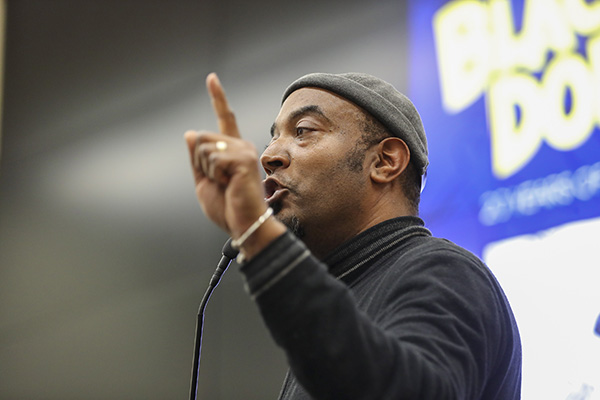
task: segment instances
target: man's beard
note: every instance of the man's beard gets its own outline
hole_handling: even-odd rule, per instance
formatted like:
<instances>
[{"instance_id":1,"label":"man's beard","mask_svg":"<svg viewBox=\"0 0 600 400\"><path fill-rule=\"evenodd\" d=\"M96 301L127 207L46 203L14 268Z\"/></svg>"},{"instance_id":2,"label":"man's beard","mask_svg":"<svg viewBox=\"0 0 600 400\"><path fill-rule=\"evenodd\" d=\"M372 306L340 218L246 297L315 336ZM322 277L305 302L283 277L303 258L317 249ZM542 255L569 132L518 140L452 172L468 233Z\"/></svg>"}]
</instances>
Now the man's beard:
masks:
<instances>
[{"instance_id":1,"label":"man's beard","mask_svg":"<svg viewBox=\"0 0 600 400\"><path fill-rule=\"evenodd\" d=\"M297 216L293 215L293 216L286 218L276 218L281 222L298 238L301 239L305 236L305 231L303 226ZM271 205L275 216L281 211L282 207L280 202L276 202Z\"/></svg>"}]
</instances>

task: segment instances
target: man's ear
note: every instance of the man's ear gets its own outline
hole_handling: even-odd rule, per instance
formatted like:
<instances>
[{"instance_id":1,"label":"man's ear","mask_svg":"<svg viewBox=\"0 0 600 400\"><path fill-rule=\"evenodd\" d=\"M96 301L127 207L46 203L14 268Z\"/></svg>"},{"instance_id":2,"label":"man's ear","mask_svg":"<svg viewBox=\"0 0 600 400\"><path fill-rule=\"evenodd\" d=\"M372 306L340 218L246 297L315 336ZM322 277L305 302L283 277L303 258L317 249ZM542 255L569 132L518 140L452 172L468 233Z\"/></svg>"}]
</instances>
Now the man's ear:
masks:
<instances>
[{"instance_id":1,"label":"man's ear","mask_svg":"<svg viewBox=\"0 0 600 400\"><path fill-rule=\"evenodd\" d=\"M371 172L370 176L373 181L379 183L387 183L395 180L406 168L410 160L410 151L407 145L402 139L395 137L388 137L380 142L377 147L376 161L371 166Z\"/></svg>"}]
</instances>

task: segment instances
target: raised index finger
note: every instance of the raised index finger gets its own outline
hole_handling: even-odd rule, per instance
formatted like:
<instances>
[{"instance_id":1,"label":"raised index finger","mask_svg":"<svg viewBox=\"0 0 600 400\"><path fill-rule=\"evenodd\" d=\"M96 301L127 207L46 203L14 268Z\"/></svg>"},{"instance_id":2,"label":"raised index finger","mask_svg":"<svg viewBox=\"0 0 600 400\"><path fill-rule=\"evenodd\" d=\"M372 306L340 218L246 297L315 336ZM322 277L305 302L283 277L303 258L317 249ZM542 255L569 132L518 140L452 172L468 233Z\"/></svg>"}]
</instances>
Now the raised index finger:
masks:
<instances>
[{"instance_id":1,"label":"raised index finger","mask_svg":"<svg viewBox=\"0 0 600 400\"><path fill-rule=\"evenodd\" d=\"M207 76L206 85L212 101L213 108L217 117L220 132L228 136L240 138L240 135L234 114L230 108L220 81L215 73L212 73Z\"/></svg>"}]
</instances>

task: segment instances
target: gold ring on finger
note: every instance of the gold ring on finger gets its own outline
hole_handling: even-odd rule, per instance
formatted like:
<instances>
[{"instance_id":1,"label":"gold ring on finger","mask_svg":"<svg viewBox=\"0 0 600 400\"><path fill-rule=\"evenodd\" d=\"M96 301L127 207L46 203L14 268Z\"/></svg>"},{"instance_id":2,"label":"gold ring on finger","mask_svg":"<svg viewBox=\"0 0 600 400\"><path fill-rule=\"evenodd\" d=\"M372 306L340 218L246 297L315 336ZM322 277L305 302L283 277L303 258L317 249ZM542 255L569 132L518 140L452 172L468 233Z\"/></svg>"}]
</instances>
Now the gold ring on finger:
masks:
<instances>
[{"instance_id":1,"label":"gold ring on finger","mask_svg":"<svg viewBox=\"0 0 600 400\"><path fill-rule=\"evenodd\" d=\"M221 152L222 152L226 151L228 146L226 141L217 141L215 144L217 150Z\"/></svg>"}]
</instances>

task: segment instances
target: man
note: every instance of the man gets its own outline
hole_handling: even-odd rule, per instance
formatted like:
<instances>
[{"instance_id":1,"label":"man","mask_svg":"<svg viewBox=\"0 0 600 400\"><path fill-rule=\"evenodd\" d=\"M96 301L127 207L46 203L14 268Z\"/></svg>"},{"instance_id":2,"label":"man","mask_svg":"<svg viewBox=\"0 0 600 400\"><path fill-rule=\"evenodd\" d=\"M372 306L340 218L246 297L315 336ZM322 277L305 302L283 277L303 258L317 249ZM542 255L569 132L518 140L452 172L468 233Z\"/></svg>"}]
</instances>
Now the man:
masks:
<instances>
[{"instance_id":1,"label":"man","mask_svg":"<svg viewBox=\"0 0 600 400\"><path fill-rule=\"evenodd\" d=\"M218 78L213 73L206 79L221 132L186 132L199 202L207 216L231 235L243 258L241 268L247 287L276 343L286 352L290 367L280 399L520 399L521 353L518 331L508 302L491 272L474 255L445 240L434 238L417 216L421 179L428 164L426 138L419 115L410 101L386 82L365 74L311 74L298 79L285 91L282 107L271 130L272 139L259 160L268 178L262 183L257 153L251 144L242 140Z\"/></svg>"}]
</instances>

